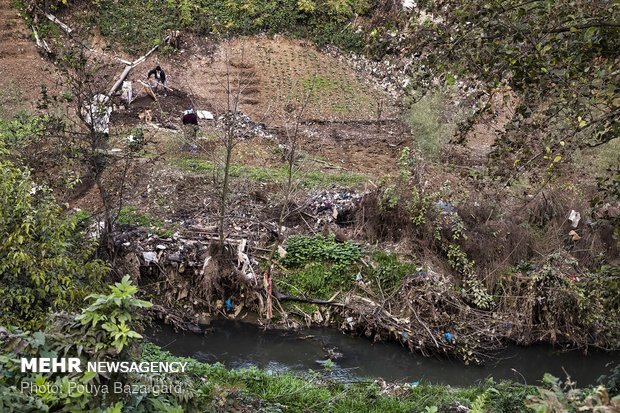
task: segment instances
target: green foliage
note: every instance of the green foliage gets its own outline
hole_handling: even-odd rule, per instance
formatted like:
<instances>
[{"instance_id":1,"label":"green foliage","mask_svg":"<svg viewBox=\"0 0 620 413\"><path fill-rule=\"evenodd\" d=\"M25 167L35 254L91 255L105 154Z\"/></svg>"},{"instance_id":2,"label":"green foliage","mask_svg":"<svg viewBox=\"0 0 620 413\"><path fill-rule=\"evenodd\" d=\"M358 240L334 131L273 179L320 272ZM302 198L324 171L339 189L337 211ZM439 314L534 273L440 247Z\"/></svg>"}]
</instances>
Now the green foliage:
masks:
<instances>
[{"instance_id":1,"label":"green foliage","mask_svg":"<svg viewBox=\"0 0 620 413\"><path fill-rule=\"evenodd\" d=\"M598 187L600 195L591 201L592 205L595 207L599 206L605 202L620 202L620 165L610 176L604 177L598 179ZM618 242L618 246L620 246L620 216L611 217L607 218L615 226L614 237Z\"/></svg>"},{"instance_id":2,"label":"green foliage","mask_svg":"<svg viewBox=\"0 0 620 413\"><path fill-rule=\"evenodd\" d=\"M95 6L97 11L89 16L90 23L96 25L102 34L108 38L112 45L121 44L127 53L138 54L161 42L165 36L167 30L177 29L177 15L171 12L159 2L155 1L126 0L121 2L117 2L106 0L102 0Z\"/></svg>"},{"instance_id":3,"label":"green foliage","mask_svg":"<svg viewBox=\"0 0 620 413\"><path fill-rule=\"evenodd\" d=\"M262 33L283 33L296 37L310 38L320 45L335 44L346 49L360 49L363 45L363 37L350 25L345 24L358 13L368 12L368 3L345 0L330 0L308 1L287 0L281 1L230 0L225 2L212 0L191 1L187 0L168 0L164 3L152 0L146 1L128 0L121 2L110 0L102 0L97 3L89 18L90 22L100 28L102 34L114 42L118 42L130 53L137 54L160 42L168 30L175 30L185 28L200 34L240 35L248 35Z\"/></svg>"},{"instance_id":4,"label":"green foliage","mask_svg":"<svg viewBox=\"0 0 620 413\"><path fill-rule=\"evenodd\" d=\"M372 255L372 262L369 268L363 270L364 279L371 280L376 287L385 294L389 294L400 285L404 278L409 275L415 274L417 270L416 264L412 262L401 262L397 255L380 251Z\"/></svg>"},{"instance_id":5,"label":"green foliage","mask_svg":"<svg viewBox=\"0 0 620 413\"><path fill-rule=\"evenodd\" d=\"M84 367L86 361L130 361L129 355L136 354L136 343L141 337L136 331L139 309L150 307L150 303L135 298L137 288L131 284L127 276L122 281L110 287L110 295L95 295L89 298L95 301L78 316L60 313L50 316L44 330L33 333L10 332L0 327L0 410L4 412L41 411L74 412L88 412L153 411L171 411L183 403L189 403L191 392L186 392L192 385L185 382L183 377L176 377L163 373L154 373L147 375L121 372L100 374L90 371L58 373L37 373L21 372L20 357L79 357ZM168 385L180 389L178 393L156 395L152 393L115 394L111 389L107 394L94 395L91 390L80 385L96 385L113 387L116 382L126 385ZM26 382L40 386L33 391L22 391Z\"/></svg>"},{"instance_id":6,"label":"green foliage","mask_svg":"<svg viewBox=\"0 0 620 413\"><path fill-rule=\"evenodd\" d=\"M325 237L319 235L315 236L290 236L285 244L286 254L280 261L288 270L281 280L276 280L284 286L293 287L295 293L300 293L304 295L327 298L339 289L346 289L350 288L354 279L353 271L354 265L361 257L361 248L349 241L342 243L336 241L334 236Z\"/></svg>"},{"instance_id":7,"label":"green foliage","mask_svg":"<svg viewBox=\"0 0 620 413\"><path fill-rule=\"evenodd\" d=\"M84 361L129 361L139 356L137 344L140 336L136 331L139 309L150 307L150 303L135 298L137 288L131 284L127 276L122 281L110 287L111 295L93 295L94 302L78 316L57 313L51 316L45 330L29 334L18 331L10 333L0 328L0 410L9 412L40 411L111 413L124 411L149 412L179 412L182 406L193 407L196 393L189 377L163 373L113 373L99 374L94 372L42 373L22 373L20 367L20 357L79 357ZM166 386L177 390L163 394L133 392L129 394L118 394L109 389L109 394L94 395L90 389L77 386L83 384L113 387L115 383L138 386ZM20 390L25 382L31 382L44 387L32 392Z\"/></svg>"},{"instance_id":8,"label":"green foliage","mask_svg":"<svg viewBox=\"0 0 620 413\"><path fill-rule=\"evenodd\" d=\"M620 364L618 364L612 368L609 374L602 375L597 381L606 387L609 391L610 395L615 396L620 395Z\"/></svg>"},{"instance_id":9,"label":"green foliage","mask_svg":"<svg viewBox=\"0 0 620 413\"><path fill-rule=\"evenodd\" d=\"M538 394L528 396L526 405L537 413L589 412L612 413L620 410L620 396L610 397L605 387L600 386L590 389L579 389L569 380L563 384L558 378L546 373L543 379L544 387L538 388Z\"/></svg>"},{"instance_id":10,"label":"green foliage","mask_svg":"<svg viewBox=\"0 0 620 413\"><path fill-rule=\"evenodd\" d=\"M545 168L555 163L556 158L575 148L595 145L612 140L620 135L620 91L616 86L620 81L616 66L620 48L620 3L613 1L577 2L550 0L524 1L518 0L496 1L425 0L416 3L429 16L423 19L414 13L410 30L398 52L420 56L417 86L428 85L428 79L437 76L448 78L454 75L475 81L490 93L507 85L520 102L506 131L497 142L493 156L496 162L494 172L498 174L513 174L515 170ZM550 155L545 153L548 146Z\"/></svg>"},{"instance_id":11,"label":"green foliage","mask_svg":"<svg viewBox=\"0 0 620 413\"><path fill-rule=\"evenodd\" d=\"M293 236L289 237L285 245L287 251L286 256L281 259L282 264L290 268L300 267L310 262L323 262L332 264L332 272L337 275L342 275L354 263L361 258L361 248L349 241L343 242L338 242L333 235L328 237L324 237L320 235L315 236Z\"/></svg>"},{"instance_id":12,"label":"green foliage","mask_svg":"<svg viewBox=\"0 0 620 413\"><path fill-rule=\"evenodd\" d=\"M428 159L438 161L443 145L447 143L453 135L455 130L455 125L448 123L444 120L445 97L439 92L426 95L410 106L407 121L411 129L418 150Z\"/></svg>"},{"instance_id":13,"label":"green foliage","mask_svg":"<svg viewBox=\"0 0 620 413\"><path fill-rule=\"evenodd\" d=\"M53 199L48 190L35 184L27 171L15 167L11 162L0 160L0 229L3 235L0 245L0 323L33 327L40 323L48 312L75 309L89 293L96 290L100 284L100 277L108 270L102 262L91 258L95 245L77 230L77 219L64 215Z\"/></svg>"},{"instance_id":14,"label":"green foliage","mask_svg":"<svg viewBox=\"0 0 620 413\"><path fill-rule=\"evenodd\" d=\"M16 116L8 120L0 119L0 138L5 147L15 153L19 153L27 146L37 141L45 129L45 125L48 120L48 117L31 116L23 111Z\"/></svg>"},{"instance_id":15,"label":"green foliage","mask_svg":"<svg viewBox=\"0 0 620 413\"><path fill-rule=\"evenodd\" d=\"M132 340L142 338L139 334L131 329L127 324L131 324L135 317L132 311L139 308L148 308L152 306L150 302L138 299L134 297L138 289L132 284L128 275L125 275L121 281L109 287L111 291L109 295L97 294L86 298L95 300L76 318L83 324L88 326L94 330L101 328L107 332L107 341L97 343L97 346L102 347L109 345L113 345L119 354Z\"/></svg>"}]
</instances>

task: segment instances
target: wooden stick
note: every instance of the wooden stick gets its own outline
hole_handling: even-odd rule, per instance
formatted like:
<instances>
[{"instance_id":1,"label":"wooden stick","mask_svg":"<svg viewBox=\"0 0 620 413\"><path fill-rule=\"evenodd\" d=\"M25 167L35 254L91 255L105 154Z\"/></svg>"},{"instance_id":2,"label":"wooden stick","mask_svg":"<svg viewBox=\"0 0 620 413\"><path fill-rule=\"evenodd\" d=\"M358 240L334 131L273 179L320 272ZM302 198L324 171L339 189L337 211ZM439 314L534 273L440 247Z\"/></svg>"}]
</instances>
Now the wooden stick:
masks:
<instances>
[{"instance_id":1,"label":"wooden stick","mask_svg":"<svg viewBox=\"0 0 620 413\"><path fill-rule=\"evenodd\" d=\"M49 46L45 41L40 39L36 30L34 26L31 26L33 33L34 34L37 46L44 49L47 53L51 54L52 52Z\"/></svg>"},{"instance_id":2,"label":"wooden stick","mask_svg":"<svg viewBox=\"0 0 620 413\"><path fill-rule=\"evenodd\" d=\"M157 100L157 98L150 85L140 80L137 81L144 86L146 93L150 95L156 102Z\"/></svg>"},{"instance_id":3,"label":"wooden stick","mask_svg":"<svg viewBox=\"0 0 620 413\"><path fill-rule=\"evenodd\" d=\"M45 16L51 21L55 23L68 34L70 34L73 30L68 26L59 20L53 15L49 13L46 13Z\"/></svg>"},{"instance_id":4,"label":"wooden stick","mask_svg":"<svg viewBox=\"0 0 620 413\"><path fill-rule=\"evenodd\" d=\"M129 64L124 70L117 81L110 90L108 94L110 97L122 84L122 83L128 75L131 70L138 65L144 62L148 56L154 52L160 45L160 43L149 50L146 54L130 63L124 60L117 58L119 60L125 63L129 63ZM170 38L167 35L164 39L164 43ZM164 85L163 85L167 90L173 91L172 89Z\"/></svg>"}]
</instances>

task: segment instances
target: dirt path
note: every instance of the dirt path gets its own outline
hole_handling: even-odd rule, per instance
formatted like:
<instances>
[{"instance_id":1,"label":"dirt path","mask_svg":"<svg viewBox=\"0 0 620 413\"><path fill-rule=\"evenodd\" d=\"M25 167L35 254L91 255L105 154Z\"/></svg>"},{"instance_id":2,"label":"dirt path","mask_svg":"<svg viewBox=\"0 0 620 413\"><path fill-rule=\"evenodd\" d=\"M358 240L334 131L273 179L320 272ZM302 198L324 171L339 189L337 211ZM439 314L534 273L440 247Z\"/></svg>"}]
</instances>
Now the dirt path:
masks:
<instances>
[{"instance_id":1,"label":"dirt path","mask_svg":"<svg viewBox=\"0 0 620 413\"><path fill-rule=\"evenodd\" d=\"M35 44L31 39L31 32L18 12L13 6L11 0L0 0L0 48L0 117L11 116L22 110L29 110L33 109L40 94L41 84L47 85L50 90L54 88L56 76L54 72L53 65L41 57Z\"/></svg>"}]
</instances>

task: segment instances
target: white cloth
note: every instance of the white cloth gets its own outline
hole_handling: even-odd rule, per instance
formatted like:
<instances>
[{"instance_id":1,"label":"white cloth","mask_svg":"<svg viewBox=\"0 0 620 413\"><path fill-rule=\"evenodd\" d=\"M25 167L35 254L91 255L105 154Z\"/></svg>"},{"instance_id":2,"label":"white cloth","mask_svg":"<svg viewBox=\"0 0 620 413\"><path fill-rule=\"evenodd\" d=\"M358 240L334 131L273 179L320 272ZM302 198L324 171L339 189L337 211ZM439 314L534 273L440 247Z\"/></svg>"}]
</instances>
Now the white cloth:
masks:
<instances>
[{"instance_id":1,"label":"white cloth","mask_svg":"<svg viewBox=\"0 0 620 413\"><path fill-rule=\"evenodd\" d=\"M85 120L92 127L95 132L109 134L109 123L112 110L110 103L110 98L104 94L96 94L91 100L90 104L85 105L82 109L82 113Z\"/></svg>"}]
</instances>

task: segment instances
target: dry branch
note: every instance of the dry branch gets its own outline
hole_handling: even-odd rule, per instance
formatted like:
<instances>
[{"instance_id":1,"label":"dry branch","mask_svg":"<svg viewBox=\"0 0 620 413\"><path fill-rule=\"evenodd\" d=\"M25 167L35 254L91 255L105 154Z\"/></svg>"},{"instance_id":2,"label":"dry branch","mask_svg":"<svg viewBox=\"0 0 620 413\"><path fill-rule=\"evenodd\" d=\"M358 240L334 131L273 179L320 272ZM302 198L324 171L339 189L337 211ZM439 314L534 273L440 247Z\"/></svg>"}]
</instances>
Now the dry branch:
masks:
<instances>
[{"instance_id":1,"label":"dry branch","mask_svg":"<svg viewBox=\"0 0 620 413\"><path fill-rule=\"evenodd\" d=\"M33 33L34 34L36 43L38 47L43 49L49 54L53 53L52 52L51 48L49 46L45 41L46 40L41 40L34 26L31 26Z\"/></svg>"},{"instance_id":2,"label":"dry branch","mask_svg":"<svg viewBox=\"0 0 620 413\"><path fill-rule=\"evenodd\" d=\"M113 86L108 93L108 96L111 96L121 85L132 69L145 61L147 57L153 53L160 45L160 44L156 45L152 48L144 55L130 63L123 71ZM162 41L166 42L169 38L169 35ZM127 63L126 61L118 58L115 58L121 61ZM172 89L168 87L164 86L168 90L172 91Z\"/></svg>"},{"instance_id":3,"label":"dry branch","mask_svg":"<svg viewBox=\"0 0 620 413\"><path fill-rule=\"evenodd\" d=\"M48 19L56 24L64 31L68 34L71 34L73 30L68 26L53 15L50 13L46 13L45 15Z\"/></svg>"}]
</instances>

